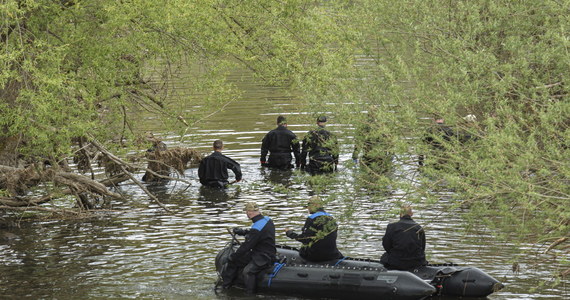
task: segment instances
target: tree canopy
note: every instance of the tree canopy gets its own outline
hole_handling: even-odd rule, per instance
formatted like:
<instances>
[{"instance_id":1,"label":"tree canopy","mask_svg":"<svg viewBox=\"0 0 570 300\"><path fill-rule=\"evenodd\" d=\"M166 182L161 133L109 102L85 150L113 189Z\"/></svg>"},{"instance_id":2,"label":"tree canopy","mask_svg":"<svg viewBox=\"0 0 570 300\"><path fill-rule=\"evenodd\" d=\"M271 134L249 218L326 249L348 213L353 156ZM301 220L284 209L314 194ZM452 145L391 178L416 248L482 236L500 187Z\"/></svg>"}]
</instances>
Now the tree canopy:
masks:
<instances>
[{"instance_id":1,"label":"tree canopy","mask_svg":"<svg viewBox=\"0 0 570 300\"><path fill-rule=\"evenodd\" d=\"M363 107L376 105L378 118L385 127L382 131L401 137L421 137L429 124L425 119L435 116L442 117L458 134L469 134L473 139L467 143L454 139L445 142L445 151L431 154L433 163L444 157L445 165L427 164L421 170L426 176L421 186L414 185L418 201L438 201L430 191L442 181L455 192L457 207L468 207L472 222L482 222L498 236L514 241L551 245L566 243L566 254L570 221L569 197L570 193L570 154L568 143L570 136L570 113L568 65L570 57L567 50L569 43L567 34L570 23L567 13L570 6L568 1L412 1L359 1L353 9L359 30L368 41L360 51L374 60L362 73L364 78L355 89L360 96ZM394 149L417 155L429 152L429 146L420 139L395 139ZM469 122L463 119L467 115L476 116ZM565 268L557 270L562 274L569 271Z\"/></svg>"},{"instance_id":2,"label":"tree canopy","mask_svg":"<svg viewBox=\"0 0 570 300\"><path fill-rule=\"evenodd\" d=\"M92 141L102 152L135 142L141 134L131 129L137 120L129 119L129 112L140 108L160 115L174 127L184 127L239 97L239 90L227 81L226 74L237 66L246 66L264 83L281 85L301 93L311 109L332 111L339 119L360 126L370 121L365 115L351 112L375 110L374 135L388 139L386 148L405 164L416 164L418 155L428 153L420 186L401 178L392 183L414 187L413 201L439 201L429 191L441 180L456 193L456 207L469 207L473 223L481 221L505 238L553 245L568 244L570 220L570 167L569 154L570 123L568 34L570 1L451 1L421 0L289 1L187 0L153 1L8 0L0 3L0 162L3 174L28 171L25 184L9 189L11 175L0 175L3 207L32 203L22 198L27 188L41 182L79 180L68 172L46 173L46 161L52 169ZM194 92L202 97L183 100L202 109L178 111L165 100L181 65L197 67L201 72L190 84ZM445 153L433 153L422 139L430 117L440 115L458 132L476 137L467 143L454 139L445 142ZM88 192L108 196L116 196L96 184L71 193L78 195ZM475 122L463 120L466 115L476 116ZM443 167L430 163L445 158ZM385 185L385 178L378 176L378 184Z\"/></svg>"},{"instance_id":3,"label":"tree canopy","mask_svg":"<svg viewBox=\"0 0 570 300\"><path fill-rule=\"evenodd\" d=\"M330 68L326 60L349 65L352 47L343 45L353 41L345 35L340 35L343 18L327 12L331 7L322 7L309 1L161 1L26 1L12 0L1 3L0 48L0 94L1 98L0 165L4 166L1 181L5 194L4 204L28 206L30 202L13 198L25 194L28 188L42 182L53 181L53 174L45 171L44 163L53 168L65 164L68 158L84 151L90 142L97 142L99 152L109 148L114 150L138 141L142 134L132 129L137 120L130 118L130 112L143 109L160 116L174 128L187 126L210 112L239 97L239 92L226 78L229 70L244 65L266 82L290 86L306 78L319 81L320 69ZM201 109L180 111L165 100L172 89L172 82L184 65L199 69L189 86L201 98L183 99L182 105ZM330 48L331 44L339 45L335 50ZM17 168L27 168L27 174L22 171ZM114 155L114 163L120 163Z\"/></svg>"}]
</instances>

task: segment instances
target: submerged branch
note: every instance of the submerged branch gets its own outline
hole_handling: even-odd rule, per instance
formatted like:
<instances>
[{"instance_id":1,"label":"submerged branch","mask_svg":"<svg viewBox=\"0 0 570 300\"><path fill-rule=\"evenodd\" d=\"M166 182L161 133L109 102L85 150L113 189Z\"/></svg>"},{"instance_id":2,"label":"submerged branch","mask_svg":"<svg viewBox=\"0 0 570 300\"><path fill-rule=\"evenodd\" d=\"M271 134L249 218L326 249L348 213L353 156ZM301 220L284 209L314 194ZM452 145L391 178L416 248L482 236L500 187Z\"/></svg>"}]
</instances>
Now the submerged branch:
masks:
<instances>
[{"instance_id":1,"label":"submerged branch","mask_svg":"<svg viewBox=\"0 0 570 300\"><path fill-rule=\"evenodd\" d=\"M43 207L31 206L33 207L17 207L2 205L4 206L0 206L0 209L4 210L25 211L43 211L47 212L58 213L60 214L65 213L77 215L81 214L81 212L75 210L65 209L58 209Z\"/></svg>"},{"instance_id":2,"label":"submerged branch","mask_svg":"<svg viewBox=\"0 0 570 300\"><path fill-rule=\"evenodd\" d=\"M127 169L130 165L108 151L97 141L92 137L90 137L92 144L107 157L115 163L119 165L122 172L126 175L136 184L152 199L162 208L167 212L171 212L165 205L160 202L156 196L146 189L143 184L134 177Z\"/></svg>"},{"instance_id":3,"label":"submerged branch","mask_svg":"<svg viewBox=\"0 0 570 300\"><path fill-rule=\"evenodd\" d=\"M567 236L562 238L560 238L553 242L543 253L544 254L548 253L551 250L558 245L568 240Z\"/></svg>"},{"instance_id":4,"label":"submerged branch","mask_svg":"<svg viewBox=\"0 0 570 300\"><path fill-rule=\"evenodd\" d=\"M85 176L77 174L62 172L58 172L56 177L54 177L54 181L68 186L72 186L75 188L66 188L44 196L38 197L13 196L11 197L0 197L0 203L6 206L15 207L24 207L37 206L41 204L49 202L55 199L60 198L65 195L74 195L77 191L77 189L100 195L113 197L114 198L123 199L122 195L110 191L106 188L109 187L114 186L121 182L128 180L130 178L124 175L119 175L99 181L93 180Z\"/></svg>"}]
</instances>

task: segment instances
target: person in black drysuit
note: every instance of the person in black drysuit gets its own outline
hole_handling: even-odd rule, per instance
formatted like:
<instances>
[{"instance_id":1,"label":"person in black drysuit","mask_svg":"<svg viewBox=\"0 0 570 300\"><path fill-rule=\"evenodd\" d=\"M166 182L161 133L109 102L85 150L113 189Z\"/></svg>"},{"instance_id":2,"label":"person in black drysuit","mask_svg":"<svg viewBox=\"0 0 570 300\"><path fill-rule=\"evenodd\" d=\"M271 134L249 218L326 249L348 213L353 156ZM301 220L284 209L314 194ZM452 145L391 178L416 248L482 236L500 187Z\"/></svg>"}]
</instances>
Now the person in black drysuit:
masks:
<instances>
[{"instance_id":1,"label":"person in black drysuit","mask_svg":"<svg viewBox=\"0 0 570 300\"><path fill-rule=\"evenodd\" d=\"M272 266L276 259L275 232L275 227L273 222L268 216L263 216L255 202L248 202L245 206L246 215L253 223L250 229L234 228L233 233L240 235L245 235L245 240L236 251L229 256L227 266L222 272L221 276L223 281L222 286L225 289L230 288L238 274L238 271L243 268L242 272L247 293L251 294L255 293L258 274Z\"/></svg>"},{"instance_id":2,"label":"person in black drysuit","mask_svg":"<svg viewBox=\"0 0 570 300\"><path fill-rule=\"evenodd\" d=\"M359 155L362 153L362 157L361 162L373 171L380 173L384 173L390 170L392 166L393 153L390 151L392 147L391 138L385 133L382 132L385 130L377 119L377 110L375 107L371 107L368 113L368 116L366 122L357 127L355 134L355 144L352 159L355 164L358 164Z\"/></svg>"},{"instance_id":3,"label":"person in black drysuit","mask_svg":"<svg viewBox=\"0 0 570 300\"><path fill-rule=\"evenodd\" d=\"M280 169L288 169L293 168L291 152L292 152L295 158L296 167L300 167L300 146L296 135L287 128L287 122L285 116L279 116L277 119L277 128L270 131L266 134L262 141L260 162L262 166ZM270 153L268 162L266 159L268 152Z\"/></svg>"},{"instance_id":4,"label":"person in black drysuit","mask_svg":"<svg viewBox=\"0 0 570 300\"><path fill-rule=\"evenodd\" d=\"M464 117L462 121L459 125L459 128L456 133L458 141L463 145L466 145L472 142L477 142L483 134L478 128L477 123L477 118L474 114L469 114Z\"/></svg>"},{"instance_id":5,"label":"person in black drysuit","mask_svg":"<svg viewBox=\"0 0 570 300\"><path fill-rule=\"evenodd\" d=\"M228 179L228 169L232 170L235 176L236 183L242 180L242 174L240 164L226 156L222 154L223 147L223 143L220 139L213 142L213 153L203 159L200 163L198 173L201 185L218 188L224 188L229 184Z\"/></svg>"},{"instance_id":6,"label":"person in black drysuit","mask_svg":"<svg viewBox=\"0 0 570 300\"><path fill-rule=\"evenodd\" d=\"M319 116L317 119L318 128L314 130L309 131L303 140L301 155L301 168L304 169L312 175L334 172L338 164L339 152L338 142L335 136L324 128L327 121L326 116ZM307 153L309 157L309 161L308 166L306 163Z\"/></svg>"},{"instance_id":7,"label":"person in black drysuit","mask_svg":"<svg viewBox=\"0 0 570 300\"><path fill-rule=\"evenodd\" d=\"M146 152L145 156L148 160L147 168L158 174L166 177L170 175L170 167L158 161L157 157L160 157L160 154L168 150L167 146L164 142L157 138L151 133L147 131L146 136L146 140L152 143L152 145ZM142 178L142 181L147 182L165 182L168 180L166 178L158 176L149 171L146 171Z\"/></svg>"},{"instance_id":8,"label":"person in black drysuit","mask_svg":"<svg viewBox=\"0 0 570 300\"><path fill-rule=\"evenodd\" d=\"M442 117L434 117L434 125L429 128L427 133L422 139L422 141L430 146L430 151L436 158L437 163L436 167L443 165L447 161L446 156L446 150L445 143L449 143L455 136L454 130L450 126L446 125ZM424 166L425 155L421 154L419 156L419 165Z\"/></svg>"},{"instance_id":9,"label":"person in black drysuit","mask_svg":"<svg viewBox=\"0 0 570 300\"><path fill-rule=\"evenodd\" d=\"M426 241L424 229L411 218L413 214L411 207L407 205L402 207L400 218L398 222L388 224L385 235L382 240L382 244L385 251L381 258L381 261L387 269L400 270L410 270L420 266L427 265L425 254Z\"/></svg>"},{"instance_id":10,"label":"person in black drysuit","mask_svg":"<svg viewBox=\"0 0 570 300\"><path fill-rule=\"evenodd\" d=\"M316 262L327 261L342 258L343 256L337 248L336 242L338 226L336 222L332 216L324 211L322 200L317 196L313 196L309 201L307 207L311 215L307 218L300 234L296 233L291 229L286 230L286 237L297 240L303 244L299 251L300 256L307 260Z\"/></svg>"}]
</instances>

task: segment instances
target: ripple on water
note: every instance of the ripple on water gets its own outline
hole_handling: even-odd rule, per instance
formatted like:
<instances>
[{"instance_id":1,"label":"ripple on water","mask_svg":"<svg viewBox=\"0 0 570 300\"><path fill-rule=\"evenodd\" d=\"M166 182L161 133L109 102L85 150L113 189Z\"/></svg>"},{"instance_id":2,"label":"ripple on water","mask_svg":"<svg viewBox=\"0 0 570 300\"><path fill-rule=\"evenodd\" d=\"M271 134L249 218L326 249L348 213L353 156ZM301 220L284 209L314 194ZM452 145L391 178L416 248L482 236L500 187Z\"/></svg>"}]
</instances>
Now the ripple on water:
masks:
<instances>
[{"instance_id":1,"label":"ripple on water","mask_svg":"<svg viewBox=\"0 0 570 300\"><path fill-rule=\"evenodd\" d=\"M217 276L214 266L215 255L230 240L226 228L251 226L242 209L245 201L256 201L275 222L278 242L294 246L299 244L285 237L284 228L301 229L307 214L304 206L312 190L301 173L293 171L286 176L259 167L257 146L262 131L245 132L242 136L246 143L238 143L236 138L228 155L240 159L245 180L224 191L208 191L200 188L196 178L196 169L187 170L186 177L193 185L169 183L163 187L154 187L161 201L172 210L172 214L166 213L134 185L122 185L120 191L130 196L127 201L113 201L113 207L121 211L86 220L37 222L30 224L23 223L16 239L0 242L0 271L3 283L0 292L9 299L29 294L31 298L74 299L78 298L189 299L217 299L211 288ZM512 272L514 245L504 245L494 241L492 236L482 228L472 228L465 230L460 211L444 211L445 203L453 200L448 193L441 193L439 203L425 208L417 207L415 219L426 228L428 260L436 263L451 262L479 267L507 284L507 289L492 296L491 299L558 299L567 292L563 287L541 289L539 294L529 294L529 289L552 275L548 267L549 257L531 258L519 257L521 272ZM343 165L335 176L342 179L327 187L322 196L330 200L326 209L339 219L339 249L348 256L378 259L383 252L381 239L387 224L397 219L392 210L405 194L405 191L375 191L355 187L355 170ZM215 136L231 140L240 135L228 130L204 135L202 144L205 148ZM343 216L347 210L354 210L354 214L347 217ZM350 154L341 156L341 161L350 160ZM24 286L35 286L32 291Z\"/></svg>"}]
</instances>

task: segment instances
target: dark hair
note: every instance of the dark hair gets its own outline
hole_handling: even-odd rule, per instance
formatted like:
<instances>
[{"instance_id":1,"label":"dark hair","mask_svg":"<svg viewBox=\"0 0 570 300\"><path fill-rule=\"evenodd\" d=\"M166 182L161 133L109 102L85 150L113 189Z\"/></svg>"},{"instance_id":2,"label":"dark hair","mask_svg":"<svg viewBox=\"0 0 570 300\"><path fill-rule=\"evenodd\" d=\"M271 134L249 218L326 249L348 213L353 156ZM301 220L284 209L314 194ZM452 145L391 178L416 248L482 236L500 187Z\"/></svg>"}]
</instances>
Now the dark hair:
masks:
<instances>
[{"instance_id":1,"label":"dark hair","mask_svg":"<svg viewBox=\"0 0 570 300\"><path fill-rule=\"evenodd\" d=\"M277 122L278 125L285 124L287 123L286 117L281 115L279 117L278 115Z\"/></svg>"},{"instance_id":2,"label":"dark hair","mask_svg":"<svg viewBox=\"0 0 570 300\"><path fill-rule=\"evenodd\" d=\"M317 122L327 122L327 117L323 115L322 115L317 118Z\"/></svg>"},{"instance_id":3,"label":"dark hair","mask_svg":"<svg viewBox=\"0 0 570 300\"><path fill-rule=\"evenodd\" d=\"M216 140L215 142L214 140L213 147L214 149L218 150L223 148L223 144L222 140Z\"/></svg>"}]
</instances>

